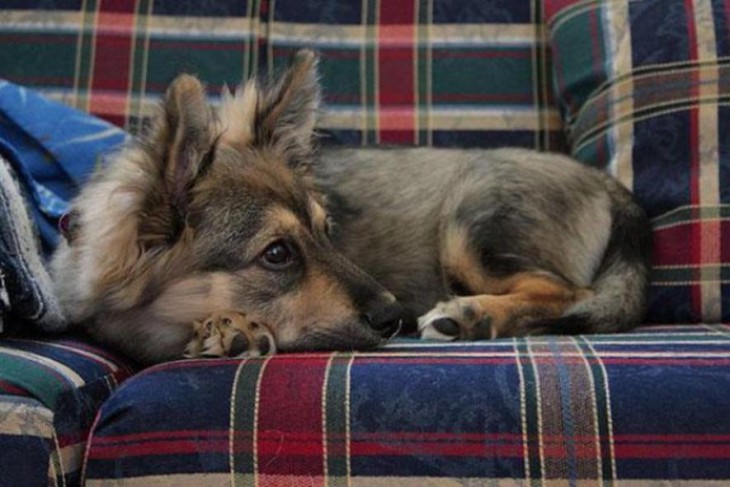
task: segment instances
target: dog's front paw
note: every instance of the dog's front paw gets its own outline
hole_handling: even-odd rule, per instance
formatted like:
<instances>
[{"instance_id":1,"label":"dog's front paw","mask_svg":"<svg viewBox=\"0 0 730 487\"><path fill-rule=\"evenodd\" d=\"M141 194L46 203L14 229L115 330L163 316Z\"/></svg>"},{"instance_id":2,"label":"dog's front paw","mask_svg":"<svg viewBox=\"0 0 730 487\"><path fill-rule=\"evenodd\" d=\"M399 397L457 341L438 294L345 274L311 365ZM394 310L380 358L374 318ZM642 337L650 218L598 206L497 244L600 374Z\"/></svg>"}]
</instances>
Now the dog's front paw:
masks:
<instances>
[{"instance_id":1,"label":"dog's front paw","mask_svg":"<svg viewBox=\"0 0 730 487\"><path fill-rule=\"evenodd\" d=\"M228 311L214 314L208 318L194 323L194 336L185 348L184 358L257 357L275 353L276 349L273 336L265 325L249 320L243 312Z\"/></svg>"},{"instance_id":2,"label":"dog's front paw","mask_svg":"<svg viewBox=\"0 0 730 487\"><path fill-rule=\"evenodd\" d=\"M445 341L492 338L493 318L490 314L484 312L472 297L461 297L445 302L438 303L433 309L418 319L418 328L421 339Z\"/></svg>"}]
</instances>

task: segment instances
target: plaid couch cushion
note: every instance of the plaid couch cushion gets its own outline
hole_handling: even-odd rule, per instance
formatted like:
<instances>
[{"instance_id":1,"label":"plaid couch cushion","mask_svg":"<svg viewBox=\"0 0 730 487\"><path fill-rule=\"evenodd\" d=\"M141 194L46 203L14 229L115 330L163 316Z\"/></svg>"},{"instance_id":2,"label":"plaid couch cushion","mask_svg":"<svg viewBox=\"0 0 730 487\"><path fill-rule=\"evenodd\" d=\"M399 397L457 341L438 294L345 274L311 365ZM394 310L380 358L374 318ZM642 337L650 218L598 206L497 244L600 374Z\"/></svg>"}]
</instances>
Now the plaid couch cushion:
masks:
<instances>
[{"instance_id":1,"label":"plaid couch cushion","mask_svg":"<svg viewBox=\"0 0 730 487\"><path fill-rule=\"evenodd\" d=\"M608 170L632 189L653 220L655 240L649 319L660 322L730 321L730 140L727 135L730 124L728 97L730 93L730 3L706 0L661 0L598 2L559 0L546 2L548 24L555 62L555 78L561 108L567 121L572 153L581 160Z\"/></svg>"},{"instance_id":2,"label":"plaid couch cushion","mask_svg":"<svg viewBox=\"0 0 730 487\"><path fill-rule=\"evenodd\" d=\"M404 339L372 353L294 354L247 360L183 361L151 368L122 385L102 409L90 441L86 469L86 485L146 486L151 485L311 485L406 486L445 485L447 478L456 485L595 485L599 482L611 485L719 485L730 477L730 424L726 413L730 404L730 326L696 326L643 329L630 335L524 339L442 345Z\"/></svg>"},{"instance_id":3,"label":"plaid couch cushion","mask_svg":"<svg viewBox=\"0 0 730 487\"><path fill-rule=\"evenodd\" d=\"M131 367L108 353L75 339L61 339L49 340L1 338L0 343L0 473L0 485L16 486L27 485L79 485L82 463L88 434L98 409L117 384L132 374Z\"/></svg>"},{"instance_id":4,"label":"plaid couch cushion","mask_svg":"<svg viewBox=\"0 0 730 487\"><path fill-rule=\"evenodd\" d=\"M331 143L478 146L515 145L547 149L561 147L561 121L550 95L550 52L544 40L541 5L531 0L464 0L459 2L410 0L383 2L356 0L228 0L211 2L82 0L29 0L3 2L0 26L0 75L19 84L36 87L55 98L135 132L171 79L181 71L195 72L207 82L215 95L225 83L233 85L252 75L271 76L292 50L308 45L322 52L323 81L327 98L321 126Z\"/></svg>"}]
</instances>

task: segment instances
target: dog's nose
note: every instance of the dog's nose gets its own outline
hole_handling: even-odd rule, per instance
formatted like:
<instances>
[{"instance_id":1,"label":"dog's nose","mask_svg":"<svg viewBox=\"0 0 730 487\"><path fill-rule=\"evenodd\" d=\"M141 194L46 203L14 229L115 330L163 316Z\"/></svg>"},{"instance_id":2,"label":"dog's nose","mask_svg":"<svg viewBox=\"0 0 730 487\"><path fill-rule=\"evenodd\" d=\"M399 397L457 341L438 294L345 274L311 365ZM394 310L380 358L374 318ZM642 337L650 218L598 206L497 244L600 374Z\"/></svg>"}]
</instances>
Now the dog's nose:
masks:
<instances>
[{"instance_id":1,"label":"dog's nose","mask_svg":"<svg viewBox=\"0 0 730 487\"><path fill-rule=\"evenodd\" d=\"M411 314L407 312L406 308L397 303L392 303L372 309L364 314L363 318L372 329L384 338L391 338L397 334L406 327L410 326Z\"/></svg>"}]
</instances>

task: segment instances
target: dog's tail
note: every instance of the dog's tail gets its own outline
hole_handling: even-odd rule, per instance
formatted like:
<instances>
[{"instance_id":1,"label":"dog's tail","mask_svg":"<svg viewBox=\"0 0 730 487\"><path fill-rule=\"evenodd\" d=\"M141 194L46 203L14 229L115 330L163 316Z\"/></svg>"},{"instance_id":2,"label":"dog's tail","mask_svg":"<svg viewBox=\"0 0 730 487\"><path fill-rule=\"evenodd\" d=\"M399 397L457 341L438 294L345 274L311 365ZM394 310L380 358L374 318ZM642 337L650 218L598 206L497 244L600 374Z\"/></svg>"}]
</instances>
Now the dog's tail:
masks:
<instances>
[{"instance_id":1,"label":"dog's tail","mask_svg":"<svg viewBox=\"0 0 730 487\"><path fill-rule=\"evenodd\" d=\"M610 181L609 188L613 203L611 210L612 222L611 234L602 261L592 284L593 296L577 303L569 309L562 317L548 323L544 332L550 334L612 333L625 331L639 324L644 317L649 279L651 245L651 231L649 221L643 209L635 203L630 193L615 181Z\"/></svg>"}]
</instances>

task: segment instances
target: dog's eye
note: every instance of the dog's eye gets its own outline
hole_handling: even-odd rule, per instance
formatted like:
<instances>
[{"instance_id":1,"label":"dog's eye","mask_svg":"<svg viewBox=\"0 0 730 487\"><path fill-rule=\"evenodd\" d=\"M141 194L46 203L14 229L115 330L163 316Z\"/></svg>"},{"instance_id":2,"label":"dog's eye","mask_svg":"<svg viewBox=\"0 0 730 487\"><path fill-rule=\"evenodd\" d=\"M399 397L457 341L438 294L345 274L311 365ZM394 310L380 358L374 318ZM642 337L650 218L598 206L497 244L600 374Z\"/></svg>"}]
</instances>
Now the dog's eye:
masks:
<instances>
[{"instance_id":1,"label":"dog's eye","mask_svg":"<svg viewBox=\"0 0 730 487\"><path fill-rule=\"evenodd\" d=\"M271 270L280 270L286 268L294 262L294 254L289 245L282 241L277 241L268 246L263 253L261 259L263 266Z\"/></svg>"}]
</instances>

